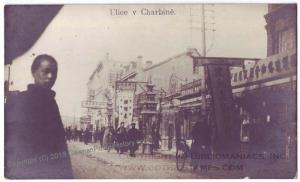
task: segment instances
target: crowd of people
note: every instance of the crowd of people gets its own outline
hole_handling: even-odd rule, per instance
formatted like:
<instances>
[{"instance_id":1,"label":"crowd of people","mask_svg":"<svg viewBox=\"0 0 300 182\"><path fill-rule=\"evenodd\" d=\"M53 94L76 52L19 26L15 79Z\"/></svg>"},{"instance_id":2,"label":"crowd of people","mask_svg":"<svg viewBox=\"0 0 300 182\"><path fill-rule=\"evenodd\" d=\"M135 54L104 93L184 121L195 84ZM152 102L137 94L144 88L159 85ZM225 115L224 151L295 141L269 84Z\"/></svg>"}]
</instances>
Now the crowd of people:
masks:
<instances>
[{"instance_id":1,"label":"crowd of people","mask_svg":"<svg viewBox=\"0 0 300 182\"><path fill-rule=\"evenodd\" d=\"M127 129L124 125L124 122L121 122L120 127L115 129L111 126L102 127L101 129L93 131L87 127L85 130L83 129L78 130L76 127L74 128L69 127L65 128L66 137L67 141L76 141L83 142L87 145L89 143L99 143L102 149L109 151L114 148L120 155L129 151L130 156L135 157L135 152L138 148L138 141L142 141L144 137L142 130L136 129L135 124L136 123L132 123L130 128ZM158 149L159 147L160 136L157 129L154 129L152 133L153 143L154 149Z\"/></svg>"}]
</instances>

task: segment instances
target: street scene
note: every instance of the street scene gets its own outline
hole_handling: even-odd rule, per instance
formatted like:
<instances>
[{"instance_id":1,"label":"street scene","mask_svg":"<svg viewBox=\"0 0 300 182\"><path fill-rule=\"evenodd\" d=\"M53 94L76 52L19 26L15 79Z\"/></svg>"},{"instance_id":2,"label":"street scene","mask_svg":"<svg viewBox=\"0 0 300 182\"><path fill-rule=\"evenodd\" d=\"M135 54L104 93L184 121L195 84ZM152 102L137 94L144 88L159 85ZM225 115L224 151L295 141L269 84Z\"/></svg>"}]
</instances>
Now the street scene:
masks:
<instances>
[{"instance_id":1,"label":"street scene","mask_svg":"<svg viewBox=\"0 0 300 182\"><path fill-rule=\"evenodd\" d=\"M296 103L297 77L297 4L261 4L241 5L182 4L177 5L69 5L46 7L43 23L20 49L15 49L12 41L7 46L5 64L5 174L7 178L18 179L72 178L78 179L184 179L297 178L297 107ZM7 6L5 17L14 17L16 22L24 20L16 15L20 12L37 13L40 7ZM6 33L8 40L22 40L14 37L10 32L20 30L30 30L23 27L19 28L7 18ZM233 25L226 21L226 15L232 15ZM78 22L71 18L75 12L79 14ZM95 20L97 16L102 18L100 23Z\"/></svg>"}]
</instances>

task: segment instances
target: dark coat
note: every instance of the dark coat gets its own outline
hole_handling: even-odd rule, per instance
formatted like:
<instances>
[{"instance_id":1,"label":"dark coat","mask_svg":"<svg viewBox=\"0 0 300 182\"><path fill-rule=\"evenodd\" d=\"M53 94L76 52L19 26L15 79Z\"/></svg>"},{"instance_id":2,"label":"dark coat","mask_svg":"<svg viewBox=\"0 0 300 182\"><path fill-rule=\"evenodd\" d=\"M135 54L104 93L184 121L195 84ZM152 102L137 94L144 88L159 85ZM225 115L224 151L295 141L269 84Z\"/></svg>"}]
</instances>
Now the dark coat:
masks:
<instances>
[{"instance_id":1,"label":"dark coat","mask_svg":"<svg viewBox=\"0 0 300 182\"><path fill-rule=\"evenodd\" d=\"M209 125L204 122L196 122L192 130L191 134L193 139L194 139L194 143L197 145L205 145L209 146L211 142L211 129Z\"/></svg>"},{"instance_id":2,"label":"dark coat","mask_svg":"<svg viewBox=\"0 0 300 182\"><path fill-rule=\"evenodd\" d=\"M22 178L26 179L47 178L73 178L71 164L68 150L65 138L65 133L57 104L54 98L55 96L55 92L50 90L45 90L29 84L28 90L20 93L12 98L8 98L6 106L5 131L5 176L8 178L18 179Z\"/></svg>"},{"instance_id":3,"label":"dark coat","mask_svg":"<svg viewBox=\"0 0 300 182\"><path fill-rule=\"evenodd\" d=\"M135 128L130 128L132 129L129 129L127 134L128 140L130 144L130 147L132 147L136 149L137 147L137 141L140 137L140 135L139 131Z\"/></svg>"}]
</instances>

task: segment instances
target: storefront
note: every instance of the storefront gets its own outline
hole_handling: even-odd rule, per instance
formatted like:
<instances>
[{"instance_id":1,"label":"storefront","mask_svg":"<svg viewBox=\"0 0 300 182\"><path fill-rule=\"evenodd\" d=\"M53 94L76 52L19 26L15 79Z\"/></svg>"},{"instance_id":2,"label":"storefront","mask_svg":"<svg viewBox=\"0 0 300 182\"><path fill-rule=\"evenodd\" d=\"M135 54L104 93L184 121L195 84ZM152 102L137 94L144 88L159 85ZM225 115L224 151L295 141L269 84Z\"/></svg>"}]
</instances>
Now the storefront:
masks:
<instances>
[{"instance_id":1,"label":"storefront","mask_svg":"<svg viewBox=\"0 0 300 182\"><path fill-rule=\"evenodd\" d=\"M289 146L292 140L295 140L296 136L296 94L290 82L290 83L281 84L249 91L235 97L235 108L238 114L240 129L240 135L241 147L247 146L248 152L254 151L257 152L266 152L289 153ZM240 149L244 150L246 149L242 148Z\"/></svg>"}]
</instances>

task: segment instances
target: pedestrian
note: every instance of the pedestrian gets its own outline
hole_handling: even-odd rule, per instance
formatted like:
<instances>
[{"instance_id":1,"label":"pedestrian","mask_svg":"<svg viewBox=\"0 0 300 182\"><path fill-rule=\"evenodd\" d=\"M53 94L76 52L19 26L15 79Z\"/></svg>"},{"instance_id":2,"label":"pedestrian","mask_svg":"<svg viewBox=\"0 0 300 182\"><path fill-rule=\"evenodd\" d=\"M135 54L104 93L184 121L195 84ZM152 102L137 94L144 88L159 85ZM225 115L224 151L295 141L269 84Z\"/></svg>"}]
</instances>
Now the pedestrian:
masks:
<instances>
[{"instance_id":1,"label":"pedestrian","mask_svg":"<svg viewBox=\"0 0 300 182\"><path fill-rule=\"evenodd\" d=\"M151 134L152 136L154 148L156 151L159 147L159 143L161 139L161 137L157 128L154 128L154 129Z\"/></svg>"},{"instance_id":2,"label":"pedestrian","mask_svg":"<svg viewBox=\"0 0 300 182\"><path fill-rule=\"evenodd\" d=\"M71 139L71 130L70 126L66 128L66 137L67 141L70 141Z\"/></svg>"},{"instance_id":3,"label":"pedestrian","mask_svg":"<svg viewBox=\"0 0 300 182\"><path fill-rule=\"evenodd\" d=\"M111 126L109 126L109 130L108 141L108 151L110 151L110 150L113 146L115 144L116 138L116 134L114 128Z\"/></svg>"},{"instance_id":4,"label":"pedestrian","mask_svg":"<svg viewBox=\"0 0 300 182\"><path fill-rule=\"evenodd\" d=\"M117 129L116 138L116 150L121 154L126 151L126 146L127 134L126 130L124 126L124 122L121 122L121 124L119 128Z\"/></svg>"},{"instance_id":5,"label":"pedestrian","mask_svg":"<svg viewBox=\"0 0 300 182\"><path fill-rule=\"evenodd\" d=\"M101 148L103 148L103 138L105 129L106 128L102 127L99 134L99 139Z\"/></svg>"},{"instance_id":6,"label":"pedestrian","mask_svg":"<svg viewBox=\"0 0 300 182\"><path fill-rule=\"evenodd\" d=\"M79 132L79 141L82 142L83 140L84 131L82 127Z\"/></svg>"},{"instance_id":7,"label":"pedestrian","mask_svg":"<svg viewBox=\"0 0 300 182\"><path fill-rule=\"evenodd\" d=\"M73 178L73 174L68 150L66 142L65 133L58 106L55 100L55 92L51 89L55 83L57 76L58 65L56 60L50 55L43 54L36 57L33 62L31 68L31 72L34 79L34 84L29 84L26 91L21 92L17 96L7 99L7 110L5 124L5 159L6 163L5 170L5 177L13 179L38 179ZM21 161L27 161L32 158L35 162L24 166L12 165L10 166L6 164L15 164ZM57 154L61 157L57 160L51 160L51 156Z\"/></svg>"},{"instance_id":8,"label":"pedestrian","mask_svg":"<svg viewBox=\"0 0 300 182\"><path fill-rule=\"evenodd\" d=\"M107 150L108 149L109 139L110 130L109 127L105 127L103 138L103 146L104 150Z\"/></svg>"},{"instance_id":9,"label":"pedestrian","mask_svg":"<svg viewBox=\"0 0 300 182\"><path fill-rule=\"evenodd\" d=\"M72 140L77 141L78 137L78 130L76 126L75 125L74 132L74 139Z\"/></svg>"},{"instance_id":10,"label":"pedestrian","mask_svg":"<svg viewBox=\"0 0 300 182\"><path fill-rule=\"evenodd\" d=\"M140 135L139 131L135 128L135 125L137 124L133 123L131 124L132 128L130 130L129 128L128 135L128 139L129 145L130 155L131 157L135 157L135 151L136 151L138 147L137 140L139 139Z\"/></svg>"},{"instance_id":11,"label":"pedestrian","mask_svg":"<svg viewBox=\"0 0 300 182\"><path fill-rule=\"evenodd\" d=\"M192 129L191 135L192 135L193 142L192 144L191 151L192 165L194 170L196 170L198 167L200 162L208 162L208 159L202 158L200 157L203 156L209 156L211 147L210 145L211 143L211 129L207 122L203 121L197 121Z\"/></svg>"},{"instance_id":12,"label":"pedestrian","mask_svg":"<svg viewBox=\"0 0 300 182\"><path fill-rule=\"evenodd\" d=\"M90 132L88 128L88 126L84 132L84 144L88 145L90 138Z\"/></svg>"}]
</instances>

